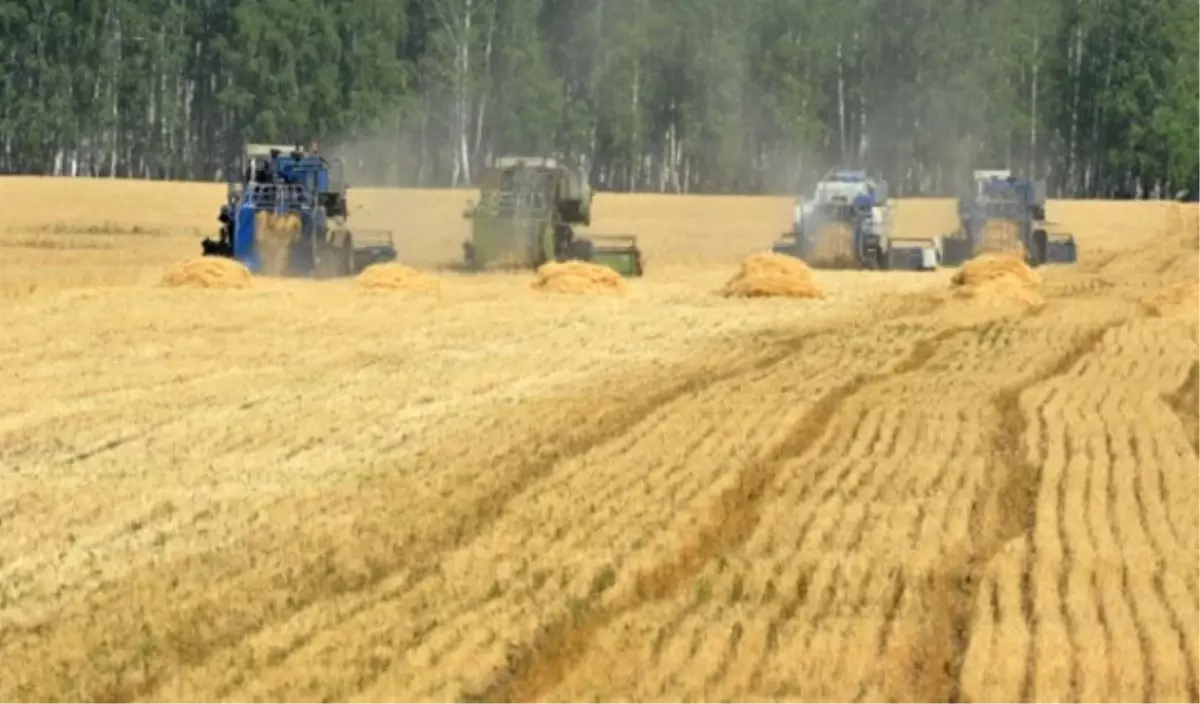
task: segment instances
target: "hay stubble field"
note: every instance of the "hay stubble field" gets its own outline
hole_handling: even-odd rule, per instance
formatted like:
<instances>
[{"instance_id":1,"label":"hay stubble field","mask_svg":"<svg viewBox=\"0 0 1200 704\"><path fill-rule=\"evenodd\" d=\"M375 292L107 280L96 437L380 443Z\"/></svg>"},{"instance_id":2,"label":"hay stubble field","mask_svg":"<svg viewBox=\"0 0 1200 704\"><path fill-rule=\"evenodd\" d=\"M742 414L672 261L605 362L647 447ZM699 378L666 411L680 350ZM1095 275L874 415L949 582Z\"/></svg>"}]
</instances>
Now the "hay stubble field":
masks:
<instances>
[{"instance_id":1,"label":"hay stubble field","mask_svg":"<svg viewBox=\"0 0 1200 704\"><path fill-rule=\"evenodd\" d=\"M159 287L164 269L199 252L199 238L214 230L222 186L80 180L0 179L0 194L17 208L0 237L0 698L30 700L992 700L1197 701L1198 637L1197 208L1169 203L1050 202L1050 217L1078 236L1080 264L1041 271L1036 296L949 295L952 273L815 272L823 299L727 299L715 294L747 255L766 248L791 217L788 199L598 195L594 231L639 234L648 272L621 296L560 296L531 289L532 274L464 276L437 269L460 254L466 192L352 190L353 224L395 229L402 260L438 279L436 291L363 290L350 281L257 281L244 290ZM897 229L914 236L953 229L951 201L901 201Z\"/></svg>"}]
</instances>

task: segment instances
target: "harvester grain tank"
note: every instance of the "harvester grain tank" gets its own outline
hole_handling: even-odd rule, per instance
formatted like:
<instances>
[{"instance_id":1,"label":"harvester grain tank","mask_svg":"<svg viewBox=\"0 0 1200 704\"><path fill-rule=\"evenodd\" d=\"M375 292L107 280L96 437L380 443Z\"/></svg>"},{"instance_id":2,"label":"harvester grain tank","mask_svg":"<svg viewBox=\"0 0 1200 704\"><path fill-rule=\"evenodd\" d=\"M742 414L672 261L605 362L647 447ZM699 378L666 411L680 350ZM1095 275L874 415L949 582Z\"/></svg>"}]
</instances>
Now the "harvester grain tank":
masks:
<instances>
[{"instance_id":1,"label":"harvester grain tank","mask_svg":"<svg viewBox=\"0 0 1200 704\"><path fill-rule=\"evenodd\" d=\"M233 172L242 178L228 183L226 204L222 207L218 218L222 225L218 240L204 239L203 255L233 257L255 273L291 276L313 276L326 277L351 275L375 263L395 260L397 256L391 231L356 229L352 232L347 226L348 204L343 161L338 158L331 159L287 145L247 144L241 166Z\"/></svg>"},{"instance_id":2,"label":"harvester grain tank","mask_svg":"<svg viewBox=\"0 0 1200 704\"><path fill-rule=\"evenodd\" d=\"M1072 263L1077 261L1076 242L1071 234L1054 230L1054 224L1046 221L1045 183L1014 178L1009 170L974 170L971 192L958 200L959 231L943 239L943 263L953 266L986 252L1005 252L1022 256L1030 266L1038 266L1048 263Z\"/></svg>"},{"instance_id":3,"label":"harvester grain tank","mask_svg":"<svg viewBox=\"0 0 1200 704\"><path fill-rule=\"evenodd\" d=\"M590 226L593 195L585 170L552 157L505 156L496 159L481 174L479 203L469 205L463 216L471 221L471 237L463 245L465 265L470 269L536 268L549 261L581 260L609 267L625 276L642 276L643 260L634 235L590 235L586 238L577 236L572 225Z\"/></svg>"},{"instance_id":4,"label":"harvester grain tank","mask_svg":"<svg viewBox=\"0 0 1200 704\"><path fill-rule=\"evenodd\" d=\"M784 234L772 245L772 251L796 257L816 268L856 268L929 271L936 269L940 256L940 238L897 238L892 234L893 207L888 197L886 180L869 178L864 171L832 169L819 181L811 199L795 204L792 231Z\"/></svg>"}]
</instances>

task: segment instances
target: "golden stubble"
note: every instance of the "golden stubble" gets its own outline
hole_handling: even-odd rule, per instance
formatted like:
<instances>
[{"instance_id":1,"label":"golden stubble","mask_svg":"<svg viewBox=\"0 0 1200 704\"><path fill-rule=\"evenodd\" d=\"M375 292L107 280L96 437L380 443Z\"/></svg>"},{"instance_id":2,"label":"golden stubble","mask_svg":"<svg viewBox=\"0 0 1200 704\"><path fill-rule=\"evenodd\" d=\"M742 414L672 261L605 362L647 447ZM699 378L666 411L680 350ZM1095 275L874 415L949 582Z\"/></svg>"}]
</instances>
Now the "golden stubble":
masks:
<instances>
[{"instance_id":1,"label":"golden stubble","mask_svg":"<svg viewBox=\"0 0 1200 704\"><path fill-rule=\"evenodd\" d=\"M223 191L217 186L4 178L0 196L27 204L1 235L0 370L0 692L8 699L599 699L1196 700L1197 642L1196 308L1194 206L1051 202L1050 215L1080 239L1079 265L1038 270L1039 305L991 306L984 295L959 295L951 273L812 271L822 299L726 299L715 292L790 220L788 199L598 196L594 231L638 234L649 265L623 296L548 296L531 289L534 272L474 275L427 271L439 288L407 285L418 273L391 266L388 285L258 278L245 290L160 287L164 270L195 255ZM462 192L352 191L353 223L395 229L402 263L425 270L460 253ZM899 201L897 229L911 235L941 232L949 201Z\"/></svg>"}]
</instances>

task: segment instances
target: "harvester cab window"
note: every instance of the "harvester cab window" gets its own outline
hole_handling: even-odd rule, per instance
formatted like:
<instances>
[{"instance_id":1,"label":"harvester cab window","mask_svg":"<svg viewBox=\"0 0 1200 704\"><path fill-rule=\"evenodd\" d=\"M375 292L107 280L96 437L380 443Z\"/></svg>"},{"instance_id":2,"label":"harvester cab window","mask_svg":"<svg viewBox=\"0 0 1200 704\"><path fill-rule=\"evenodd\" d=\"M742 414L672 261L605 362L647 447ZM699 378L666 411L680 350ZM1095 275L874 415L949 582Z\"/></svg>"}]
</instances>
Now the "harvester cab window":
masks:
<instances>
[{"instance_id":1,"label":"harvester cab window","mask_svg":"<svg viewBox=\"0 0 1200 704\"><path fill-rule=\"evenodd\" d=\"M276 163L273 157L263 158L258 161L258 167L256 171L256 181L263 184L269 184L273 182L277 175Z\"/></svg>"},{"instance_id":2,"label":"harvester cab window","mask_svg":"<svg viewBox=\"0 0 1200 704\"><path fill-rule=\"evenodd\" d=\"M267 178L266 183L274 182L280 175L280 165L279 163L280 153L278 149L271 149L266 164Z\"/></svg>"},{"instance_id":3,"label":"harvester cab window","mask_svg":"<svg viewBox=\"0 0 1200 704\"><path fill-rule=\"evenodd\" d=\"M270 174L269 171L269 164L265 161L261 161L255 160L255 165L254 180L258 183L268 183Z\"/></svg>"}]
</instances>

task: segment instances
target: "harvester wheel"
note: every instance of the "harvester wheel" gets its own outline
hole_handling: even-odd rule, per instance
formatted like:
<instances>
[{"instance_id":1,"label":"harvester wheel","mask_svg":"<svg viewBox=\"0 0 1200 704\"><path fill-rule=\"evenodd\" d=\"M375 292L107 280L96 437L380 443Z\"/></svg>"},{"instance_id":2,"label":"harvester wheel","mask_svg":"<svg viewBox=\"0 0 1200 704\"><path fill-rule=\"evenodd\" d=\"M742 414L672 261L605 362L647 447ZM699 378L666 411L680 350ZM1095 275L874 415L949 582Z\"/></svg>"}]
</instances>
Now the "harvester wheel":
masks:
<instances>
[{"instance_id":1,"label":"harvester wheel","mask_svg":"<svg viewBox=\"0 0 1200 704\"><path fill-rule=\"evenodd\" d=\"M1033 246L1032 251L1028 253L1032 266L1039 266L1043 264L1047 261L1048 242L1048 236L1045 230L1035 230L1033 233Z\"/></svg>"},{"instance_id":2,"label":"harvester wheel","mask_svg":"<svg viewBox=\"0 0 1200 704\"><path fill-rule=\"evenodd\" d=\"M325 243L327 244L320 244L315 256L316 257L313 269L313 275L317 278L322 279L338 277L341 273L341 259L340 254L336 245Z\"/></svg>"},{"instance_id":3,"label":"harvester wheel","mask_svg":"<svg viewBox=\"0 0 1200 704\"><path fill-rule=\"evenodd\" d=\"M590 240L580 238L573 241L570 246L568 254L568 259L573 259L586 262L591 262L594 258L594 245Z\"/></svg>"},{"instance_id":4,"label":"harvester wheel","mask_svg":"<svg viewBox=\"0 0 1200 704\"><path fill-rule=\"evenodd\" d=\"M202 250L203 256L221 256L232 257L232 249L224 241L207 238L202 241Z\"/></svg>"},{"instance_id":5,"label":"harvester wheel","mask_svg":"<svg viewBox=\"0 0 1200 704\"><path fill-rule=\"evenodd\" d=\"M554 258L560 261L569 258L571 254L574 234L572 229L566 224L559 223L554 228Z\"/></svg>"},{"instance_id":6,"label":"harvester wheel","mask_svg":"<svg viewBox=\"0 0 1200 704\"><path fill-rule=\"evenodd\" d=\"M341 243L341 253L342 274L348 276L355 273L355 258L352 233L346 232Z\"/></svg>"},{"instance_id":7,"label":"harvester wheel","mask_svg":"<svg viewBox=\"0 0 1200 704\"><path fill-rule=\"evenodd\" d=\"M314 271L315 276L319 278L331 278L353 274L353 251L350 233L336 230L330 234L329 240L318 243L318 248L315 254Z\"/></svg>"}]
</instances>

